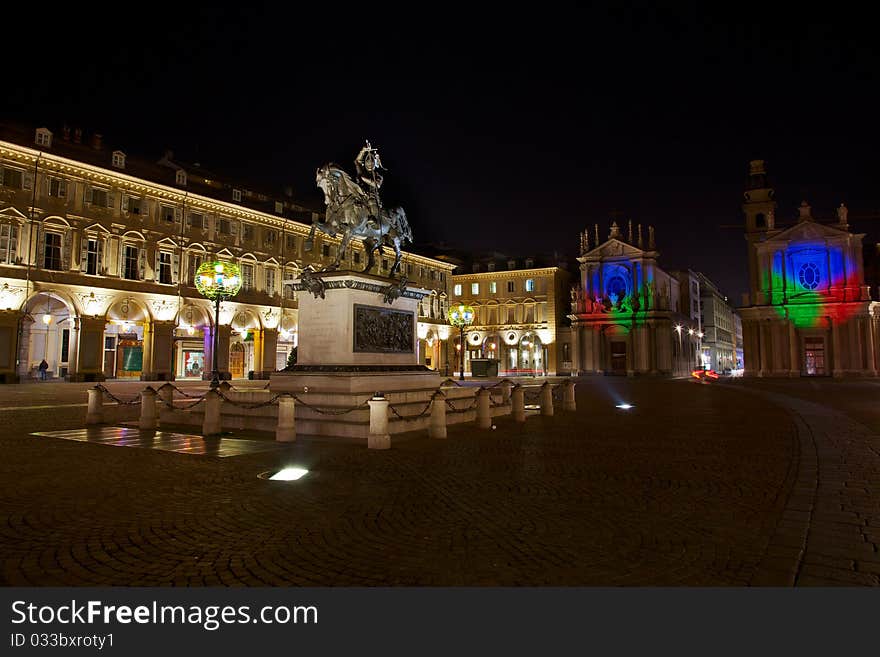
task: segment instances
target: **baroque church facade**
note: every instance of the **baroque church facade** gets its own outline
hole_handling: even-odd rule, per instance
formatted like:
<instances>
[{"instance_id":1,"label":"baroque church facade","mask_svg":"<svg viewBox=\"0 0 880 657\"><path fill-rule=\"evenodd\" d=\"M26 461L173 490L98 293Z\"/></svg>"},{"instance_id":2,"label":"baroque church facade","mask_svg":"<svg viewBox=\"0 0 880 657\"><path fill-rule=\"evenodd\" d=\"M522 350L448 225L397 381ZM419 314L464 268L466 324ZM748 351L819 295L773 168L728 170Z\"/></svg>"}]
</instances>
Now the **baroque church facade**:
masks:
<instances>
[{"instance_id":1,"label":"baroque church facade","mask_svg":"<svg viewBox=\"0 0 880 657\"><path fill-rule=\"evenodd\" d=\"M880 304L871 301L870 287L865 284L862 244L864 234L850 232L844 204L838 208L836 223L817 222L806 200L800 205L797 224L781 229L776 226L776 204L774 190L769 186L764 161L751 161L743 208L748 247L749 291L745 306L741 307L745 376L877 376L878 315Z\"/></svg>"},{"instance_id":2,"label":"baroque church facade","mask_svg":"<svg viewBox=\"0 0 880 657\"><path fill-rule=\"evenodd\" d=\"M647 241L639 224L635 238L631 221L625 234L614 221L607 240L600 243L598 226L594 226L593 236L588 229L581 236L579 263L580 275L579 285L572 289L570 346L573 375L592 374L687 376L695 368L702 335L696 322L682 305L682 284L679 279L659 266L653 227L648 227Z\"/></svg>"}]
</instances>

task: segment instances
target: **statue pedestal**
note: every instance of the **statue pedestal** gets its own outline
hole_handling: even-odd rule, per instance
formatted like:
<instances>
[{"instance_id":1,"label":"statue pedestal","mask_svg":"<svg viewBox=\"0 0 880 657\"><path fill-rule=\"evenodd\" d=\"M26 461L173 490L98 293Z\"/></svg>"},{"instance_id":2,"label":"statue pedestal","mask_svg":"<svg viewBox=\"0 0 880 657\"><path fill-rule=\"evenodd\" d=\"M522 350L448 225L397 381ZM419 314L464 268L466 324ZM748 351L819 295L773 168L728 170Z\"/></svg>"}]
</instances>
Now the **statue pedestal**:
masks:
<instances>
[{"instance_id":1,"label":"statue pedestal","mask_svg":"<svg viewBox=\"0 0 880 657\"><path fill-rule=\"evenodd\" d=\"M333 272L319 275L320 281L308 276L290 281L299 292L298 357L296 366L271 375L270 389L273 393L292 392L302 401L296 405L296 432L308 435L349 437L366 440L369 434L369 410L365 402L376 393L381 392L402 416L418 416L403 420L391 412L388 429L390 434L427 427L431 414L420 415L434 391L438 389L442 380L440 374L418 364L418 340L417 336L418 302L430 291L412 286L399 287L389 294L388 288L399 283L382 277L352 272ZM472 391L462 390L463 396L472 395Z\"/></svg>"}]
</instances>

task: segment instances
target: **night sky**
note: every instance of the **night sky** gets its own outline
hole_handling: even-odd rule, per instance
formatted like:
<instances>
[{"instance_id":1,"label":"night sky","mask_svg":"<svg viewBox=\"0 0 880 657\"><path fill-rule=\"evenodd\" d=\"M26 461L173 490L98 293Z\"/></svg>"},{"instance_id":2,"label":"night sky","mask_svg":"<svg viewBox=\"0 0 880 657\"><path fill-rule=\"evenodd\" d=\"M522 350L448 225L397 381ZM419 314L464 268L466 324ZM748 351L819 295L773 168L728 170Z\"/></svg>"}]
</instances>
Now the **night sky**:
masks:
<instances>
[{"instance_id":1,"label":"night sky","mask_svg":"<svg viewBox=\"0 0 880 657\"><path fill-rule=\"evenodd\" d=\"M876 242L880 220L858 219L859 215L880 215L877 50L867 17L800 13L774 16L761 6L731 5L726 14L706 15L699 4L677 13L659 10L570 10L556 7L551 15L494 13L442 5L414 5L404 13L380 14L371 6L339 23L342 5L280 11L253 7L230 11L187 9L144 5L145 16L80 11L69 20L40 19L39 26L8 33L1 118L57 126L64 122L102 133L107 145L157 159L168 148L181 159L277 190L290 184L299 198L320 200L313 173L323 163L336 160L353 174L353 158L366 137L379 147L386 169L384 201L405 207L418 242L444 242L464 250L575 255L579 230L598 221L604 240L612 211L622 220L655 225L662 267L701 269L737 303L746 287L746 252L740 207L749 159L765 159L779 200L778 222L793 221L802 197L810 201L816 215L830 217L841 200L850 207L850 224Z\"/></svg>"}]
</instances>

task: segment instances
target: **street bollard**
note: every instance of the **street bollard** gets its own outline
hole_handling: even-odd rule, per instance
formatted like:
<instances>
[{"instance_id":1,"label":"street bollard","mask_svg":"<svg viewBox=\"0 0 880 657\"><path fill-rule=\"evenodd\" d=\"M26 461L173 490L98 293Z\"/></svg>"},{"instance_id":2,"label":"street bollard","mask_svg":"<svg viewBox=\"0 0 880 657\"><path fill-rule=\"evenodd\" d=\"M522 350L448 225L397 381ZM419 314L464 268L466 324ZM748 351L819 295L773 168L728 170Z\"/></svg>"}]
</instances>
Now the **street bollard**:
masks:
<instances>
[{"instance_id":1,"label":"street bollard","mask_svg":"<svg viewBox=\"0 0 880 657\"><path fill-rule=\"evenodd\" d=\"M104 422L103 405L103 391L97 386L88 390L88 407L86 421L86 425L100 424Z\"/></svg>"},{"instance_id":2,"label":"street bollard","mask_svg":"<svg viewBox=\"0 0 880 657\"><path fill-rule=\"evenodd\" d=\"M575 383L570 380L565 382L564 387L563 407L565 411L576 411L575 388Z\"/></svg>"},{"instance_id":3,"label":"street bollard","mask_svg":"<svg viewBox=\"0 0 880 657\"><path fill-rule=\"evenodd\" d=\"M296 440L295 427L295 401L293 397L280 397L278 400L278 426L276 430L276 441L283 442L292 442Z\"/></svg>"},{"instance_id":4,"label":"street bollard","mask_svg":"<svg viewBox=\"0 0 880 657\"><path fill-rule=\"evenodd\" d=\"M511 399L511 412L514 422L525 422L526 418L525 414L524 395L524 389L519 385L514 385L512 390Z\"/></svg>"},{"instance_id":5,"label":"street bollard","mask_svg":"<svg viewBox=\"0 0 880 657\"><path fill-rule=\"evenodd\" d=\"M390 436L388 432L388 410L389 402L382 393L376 393L373 398L368 401L370 408L370 420L368 440L368 449L389 449L391 445Z\"/></svg>"},{"instance_id":6,"label":"street bollard","mask_svg":"<svg viewBox=\"0 0 880 657\"><path fill-rule=\"evenodd\" d=\"M554 414L552 392L552 387L548 380L542 385L540 393L540 414L543 416L553 416Z\"/></svg>"},{"instance_id":7,"label":"street bollard","mask_svg":"<svg viewBox=\"0 0 880 657\"><path fill-rule=\"evenodd\" d=\"M446 407L445 395L438 390L433 396L428 434L430 438L436 438L440 439L447 438Z\"/></svg>"},{"instance_id":8,"label":"street bollard","mask_svg":"<svg viewBox=\"0 0 880 657\"><path fill-rule=\"evenodd\" d=\"M511 391L513 385L511 381L505 379L499 384L502 394L502 403L505 404L510 401Z\"/></svg>"},{"instance_id":9,"label":"street bollard","mask_svg":"<svg viewBox=\"0 0 880 657\"><path fill-rule=\"evenodd\" d=\"M139 429L144 430L155 430L157 426L156 407L157 392L150 385L140 393L141 399L141 411L139 423Z\"/></svg>"},{"instance_id":10,"label":"street bollard","mask_svg":"<svg viewBox=\"0 0 880 657\"><path fill-rule=\"evenodd\" d=\"M217 391L213 389L209 389L205 397L205 413L203 425L203 435L207 437L221 434L221 409L222 399Z\"/></svg>"},{"instance_id":11,"label":"street bollard","mask_svg":"<svg viewBox=\"0 0 880 657\"><path fill-rule=\"evenodd\" d=\"M490 412L490 391L484 388L480 388L476 395L477 407L477 426L481 429L490 429L492 424L492 418Z\"/></svg>"}]
</instances>

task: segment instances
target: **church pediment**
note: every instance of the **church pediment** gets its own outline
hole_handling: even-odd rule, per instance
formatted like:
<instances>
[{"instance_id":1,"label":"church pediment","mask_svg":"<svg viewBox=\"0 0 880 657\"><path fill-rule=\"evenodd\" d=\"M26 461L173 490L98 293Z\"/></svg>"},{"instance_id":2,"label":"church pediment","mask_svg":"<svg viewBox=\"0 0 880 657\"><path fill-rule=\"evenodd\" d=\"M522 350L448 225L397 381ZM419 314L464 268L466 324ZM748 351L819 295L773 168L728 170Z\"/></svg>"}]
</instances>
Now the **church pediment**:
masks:
<instances>
[{"instance_id":1,"label":"church pediment","mask_svg":"<svg viewBox=\"0 0 880 657\"><path fill-rule=\"evenodd\" d=\"M645 251L617 239L613 238L583 255L583 259L589 259L610 258L614 257L635 258L644 257Z\"/></svg>"},{"instance_id":2,"label":"church pediment","mask_svg":"<svg viewBox=\"0 0 880 657\"><path fill-rule=\"evenodd\" d=\"M852 234L846 230L825 224L817 223L813 221L804 221L784 230L778 234L765 240L768 242L786 242L816 240L822 240L830 238L838 238Z\"/></svg>"}]
</instances>

